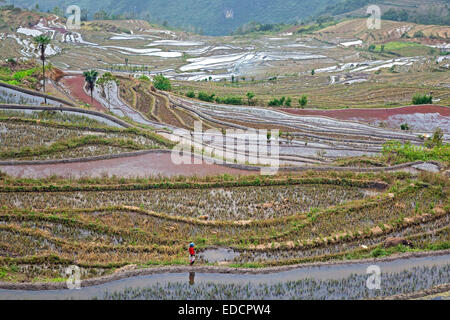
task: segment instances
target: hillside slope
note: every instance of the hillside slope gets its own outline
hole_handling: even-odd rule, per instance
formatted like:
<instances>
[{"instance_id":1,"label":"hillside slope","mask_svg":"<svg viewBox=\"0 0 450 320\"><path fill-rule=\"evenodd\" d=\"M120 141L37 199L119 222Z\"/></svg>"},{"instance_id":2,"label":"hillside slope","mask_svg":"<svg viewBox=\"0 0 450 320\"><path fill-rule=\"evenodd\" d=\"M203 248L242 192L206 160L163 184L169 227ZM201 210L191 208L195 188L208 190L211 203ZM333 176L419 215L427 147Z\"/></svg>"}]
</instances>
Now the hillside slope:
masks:
<instances>
[{"instance_id":1,"label":"hillside slope","mask_svg":"<svg viewBox=\"0 0 450 320\"><path fill-rule=\"evenodd\" d=\"M412 22L422 24L429 24L450 25L450 0L398 0L394 1L390 0L340 0L332 3L319 12L319 15L363 17L367 14L367 7L370 5L377 5L380 7L383 19Z\"/></svg>"},{"instance_id":2,"label":"hillside slope","mask_svg":"<svg viewBox=\"0 0 450 320\"><path fill-rule=\"evenodd\" d=\"M268 23L290 22L316 14L327 5L337 2L339 0L254 0L250 1L232 0L174 0L170 1L164 0L103 0L99 1L79 0L75 3L83 10L86 10L89 18L93 18L94 14L101 10L105 10L109 14L121 15L126 18L138 18L150 20L161 24L165 22L174 27L180 27L190 31L195 31L210 35L224 35L230 33L240 26L248 22L253 21ZM63 10L75 2L71 0L7 0L7 2L25 8L35 8L37 3L41 11L53 10L56 5Z\"/></svg>"}]
</instances>

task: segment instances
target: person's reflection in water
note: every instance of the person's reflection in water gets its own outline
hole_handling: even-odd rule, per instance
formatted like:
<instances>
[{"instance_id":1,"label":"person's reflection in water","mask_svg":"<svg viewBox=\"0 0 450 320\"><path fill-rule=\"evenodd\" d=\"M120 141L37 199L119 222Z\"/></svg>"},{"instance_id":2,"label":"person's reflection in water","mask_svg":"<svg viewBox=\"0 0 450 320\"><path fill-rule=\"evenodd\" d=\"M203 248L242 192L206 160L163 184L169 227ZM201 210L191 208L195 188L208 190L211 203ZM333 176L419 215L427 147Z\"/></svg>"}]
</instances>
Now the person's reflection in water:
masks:
<instances>
[{"instance_id":1,"label":"person's reflection in water","mask_svg":"<svg viewBox=\"0 0 450 320\"><path fill-rule=\"evenodd\" d=\"M189 283L190 285L194 285L195 283L195 272L190 272L189 275Z\"/></svg>"}]
</instances>

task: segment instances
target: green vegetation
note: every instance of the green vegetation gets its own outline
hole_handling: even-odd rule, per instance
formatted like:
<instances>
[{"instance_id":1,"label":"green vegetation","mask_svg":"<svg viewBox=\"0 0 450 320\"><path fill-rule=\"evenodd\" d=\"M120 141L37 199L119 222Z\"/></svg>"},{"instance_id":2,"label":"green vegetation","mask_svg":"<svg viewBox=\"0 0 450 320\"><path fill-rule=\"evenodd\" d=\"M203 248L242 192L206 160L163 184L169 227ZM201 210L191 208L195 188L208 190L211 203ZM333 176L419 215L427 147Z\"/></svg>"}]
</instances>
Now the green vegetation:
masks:
<instances>
[{"instance_id":1,"label":"green vegetation","mask_svg":"<svg viewBox=\"0 0 450 320\"><path fill-rule=\"evenodd\" d=\"M383 146L382 153L389 163L397 164L402 163L418 161L429 161L433 160L438 161L445 163L450 163L450 144L438 145L434 146L430 148L419 146L414 145L408 142L403 144L398 141L387 141Z\"/></svg>"},{"instance_id":2,"label":"green vegetation","mask_svg":"<svg viewBox=\"0 0 450 320\"><path fill-rule=\"evenodd\" d=\"M439 25L449 25L450 21L449 8L445 1L440 1L438 0L424 8L415 4L410 5L407 1L401 3L393 2L389 3L382 0L341 0L337 1L334 1L318 14L339 15L344 14L359 9L363 8L369 5L394 5L400 8L390 8L387 10L383 10L382 19L397 21L405 21L428 25L432 24Z\"/></svg>"},{"instance_id":3,"label":"green vegetation","mask_svg":"<svg viewBox=\"0 0 450 320\"><path fill-rule=\"evenodd\" d=\"M287 98L284 96L280 98L281 99L274 98L268 102L268 105L271 106L286 106L290 107L292 102L292 99L289 97Z\"/></svg>"},{"instance_id":4,"label":"green vegetation","mask_svg":"<svg viewBox=\"0 0 450 320\"><path fill-rule=\"evenodd\" d=\"M253 99L255 96L256 95L252 92L247 92L246 96L248 101L248 105L254 104L253 103Z\"/></svg>"},{"instance_id":5,"label":"green vegetation","mask_svg":"<svg viewBox=\"0 0 450 320\"><path fill-rule=\"evenodd\" d=\"M255 22L250 22L241 26L235 30L232 34L235 35L244 35L254 33L268 33L279 32L288 27L284 23L278 24L263 24Z\"/></svg>"},{"instance_id":6,"label":"green vegetation","mask_svg":"<svg viewBox=\"0 0 450 320\"><path fill-rule=\"evenodd\" d=\"M302 26L301 27L297 29L296 33L301 34L310 34L317 31L325 28L331 26L338 24L340 22L329 16L321 16L317 18L315 23Z\"/></svg>"},{"instance_id":7,"label":"green vegetation","mask_svg":"<svg viewBox=\"0 0 450 320\"><path fill-rule=\"evenodd\" d=\"M149 77L145 75L141 75L138 79L141 81L145 81L146 82L150 81L150 78Z\"/></svg>"},{"instance_id":8,"label":"green vegetation","mask_svg":"<svg viewBox=\"0 0 450 320\"><path fill-rule=\"evenodd\" d=\"M29 68L29 65L23 66L27 69L21 69L21 66L15 65L15 69L19 70L14 72L8 65L7 65L3 65L5 66L0 66L0 81L8 84L20 86L21 85L34 89L35 89L38 84L39 72L39 68L35 67Z\"/></svg>"},{"instance_id":9,"label":"green vegetation","mask_svg":"<svg viewBox=\"0 0 450 320\"><path fill-rule=\"evenodd\" d=\"M433 10L431 9L426 12L421 12L417 10L407 10L403 9L399 10L393 9L392 8L388 10L382 15L382 19L388 20L399 21L405 21L428 25L449 25L450 21L449 8L442 5L441 10Z\"/></svg>"},{"instance_id":10,"label":"green vegetation","mask_svg":"<svg viewBox=\"0 0 450 320\"><path fill-rule=\"evenodd\" d=\"M114 83L118 86L119 82L116 77L109 72L105 72L96 82L96 85L100 87L103 91L108 102L108 107L110 111L111 108L111 91L113 88Z\"/></svg>"},{"instance_id":11,"label":"green vegetation","mask_svg":"<svg viewBox=\"0 0 450 320\"><path fill-rule=\"evenodd\" d=\"M94 90L98 75L98 72L95 70L91 70L89 71L85 71L83 74L84 77L88 88L91 94L91 102L93 102L93 90Z\"/></svg>"},{"instance_id":12,"label":"green vegetation","mask_svg":"<svg viewBox=\"0 0 450 320\"><path fill-rule=\"evenodd\" d=\"M45 62L46 56L45 58L45 53L47 46L51 43L51 39L47 36L43 35L40 35L36 37L35 36L33 40L38 47L38 48L40 52L40 58L42 62L42 68L43 84L43 88L44 94L46 91L45 84L46 80L45 73ZM45 102L46 104L46 98L44 98Z\"/></svg>"},{"instance_id":13,"label":"green vegetation","mask_svg":"<svg viewBox=\"0 0 450 320\"><path fill-rule=\"evenodd\" d=\"M198 99L204 101L209 102L213 102L215 101L214 96L215 98L215 94L209 94L205 92L202 91L198 93Z\"/></svg>"},{"instance_id":14,"label":"green vegetation","mask_svg":"<svg viewBox=\"0 0 450 320\"><path fill-rule=\"evenodd\" d=\"M222 104L239 105L243 105L243 99L242 97L234 96L228 96L224 97L217 97L215 98L215 102Z\"/></svg>"},{"instance_id":15,"label":"green vegetation","mask_svg":"<svg viewBox=\"0 0 450 320\"><path fill-rule=\"evenodd\" d=\"M191 90L190 92L189 90L186 94L187 97L190 98L195 98L195 92Z\"/></svg>"},{"instance_id":16,"label":"green vegetation","mask_svg":"<svg viewBox=\"0 0 450 320\"><path fill-rule=\"evenodd\" d=\"M433 97L430 95L425 95L417 94L413 96L412 103L415 105L428 104L432 104Z\"/></svg>"},{"instance_id":17,"label":"green vegetation","mask_svg":"<svg viewBox=\"0 0 450 320\"><path fill-rule=\"evenodd\" d=\"M221 104L238 105L243 105L245 100L241 97L232 95L221 97L215 95L217 94L213 93L207 93L203 91L200 91L197 96L198 99L202 101ZM191 90L186 93L186 96L190 98L195 98L195 92ZM247 96L247 101L249 105L251 105L253 101L252 100L254 96L250 94L250 99L248 93Z\"/></svg>"},{"instance_id":18,"label":"green vegetation","mask_svg":"<svg viewBox=\"0 0 450 320\"><path fill-rule=\"evenodd\" d=\"M406 123L402 124L401 124L400 128L402 129L400 130L407 131L410 129L408 124Z\"/></svg>"},{"instance_id":19,"label":"green vegetation","mask_svg":"<svg viewBox=\"0 0 450 320\"><path fill-rule=\"evenodd\" d=\"M159 90L168 91L170 91L172 87L171 88L171 83L169 79L165 77L161 74L154 76L153 83L154 87Z\"/></svg>"},{"instance_id":20,"label":"green vegetation","mask_svg":"<svg viewBox=\"0 0 450 320\"><path fill-rule=\"evenodd\" d=\"M306 95L302 95L302 96L299 100L299 105L302 107L300 108L304 108L307 105L308 101L308 99Z\"/></svg>"},{"instance_id":21,"label":"green vegetation","mask_svg":"<svg viewBox=\"0 0 450 320\"><path fill-rule=\"evenodd\" d=\"M393 41L383 44L375 45L373 44L369 46L369 51L382 53L386 53L396 55L408 56L427 55L430 53L430 47L417 43L409 41Z\"/></svg>"}]
</instances>

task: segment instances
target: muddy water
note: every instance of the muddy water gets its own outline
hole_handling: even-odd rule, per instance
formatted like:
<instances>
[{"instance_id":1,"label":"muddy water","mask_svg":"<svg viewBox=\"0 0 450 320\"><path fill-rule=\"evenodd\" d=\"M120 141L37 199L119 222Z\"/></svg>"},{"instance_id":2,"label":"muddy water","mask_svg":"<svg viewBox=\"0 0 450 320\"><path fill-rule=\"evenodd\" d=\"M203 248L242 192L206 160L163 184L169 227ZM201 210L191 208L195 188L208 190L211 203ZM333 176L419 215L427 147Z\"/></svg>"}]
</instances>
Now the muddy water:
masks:
<instances>
[{"instance_id":1,"label":"muddy water","mask_svg":"<svg viewBox=\"0 0 450 320\"><path fill-rule=\"evenodd\" d=\"M133 277L90 287L85 287L79 290L59 290L37 291L13 290L0 290L0 299L81 299L102 298L106 292L121 292L128 288L134 289L151 287L158 285L166 285L170 283L191 284L195 283L196 285L209 283L220 284L234 284L238 285L253 284L273 285L283 283L308 279L317 280L344 280L351 277L358 276L362 277L361 286L365 286L367 277L367 268L375 263L366 263L358 263L335 265L309 266L275 273L259 274L233 274L211 273L195 273L195 266L190 272L182 273L170 273ZM440 256L408 258L376 263L381 271L381 280L383 275L387 278L392 274L411 270L417 274L416 268L430 267L446 268L450 263L450 254ZM448 282L449 274L444 274L441 282Z\"/></svg>"},{"instance_id":2,"label":"muddy water","mask_svg":"<svg viewBox=\"0 0 450 320\"><path fill-rule=\"evenodd\" d=\"M227 261L231 261L235 258L237 258L240 254L240 253L228 248L212 248L204 251L198 254L199 259L208 263L213 263Z\"/></svg>"},{"instance_id":3,"label":"muddy water","mask_svg":"<svg viewBox=\"0 0 450 320\"><path fill-rule=\"evenodd\" d=\"M151 153L128 157L112 159L83 162L69 163L45 164L23 165L0 165L0 171L15 177L40 178L52 176L74 177L75 178L87 176L94 177L108 176L133 177L168 176L167 177L180 175L187 176L203 176L227 174L240 175L245 175L254 174L254 171L246 171L213 164L183 164L177 165L172 162L171 153L162 152L160 153ZM191 163L195 162L192 159Z\"/></svg>"}]
</instances>

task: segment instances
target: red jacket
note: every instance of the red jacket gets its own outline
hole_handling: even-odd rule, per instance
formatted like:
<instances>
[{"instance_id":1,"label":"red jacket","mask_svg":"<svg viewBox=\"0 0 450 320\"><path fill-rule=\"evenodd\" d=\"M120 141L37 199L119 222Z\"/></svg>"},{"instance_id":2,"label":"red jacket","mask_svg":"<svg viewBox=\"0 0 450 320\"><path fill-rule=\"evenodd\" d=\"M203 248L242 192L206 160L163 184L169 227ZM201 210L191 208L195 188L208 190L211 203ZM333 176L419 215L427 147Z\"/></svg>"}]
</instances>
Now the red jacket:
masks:
<instances>
[{"instance_id":1,"label":"red jacket","mask_svg":"<svg viewBox=\"0 0 450 320\"><path fill-rule=\"evenodd\" d=\"M191 255L195 255L195 251L193 247L189 247L189 254Z\"/></svg>"}]
</instances>

